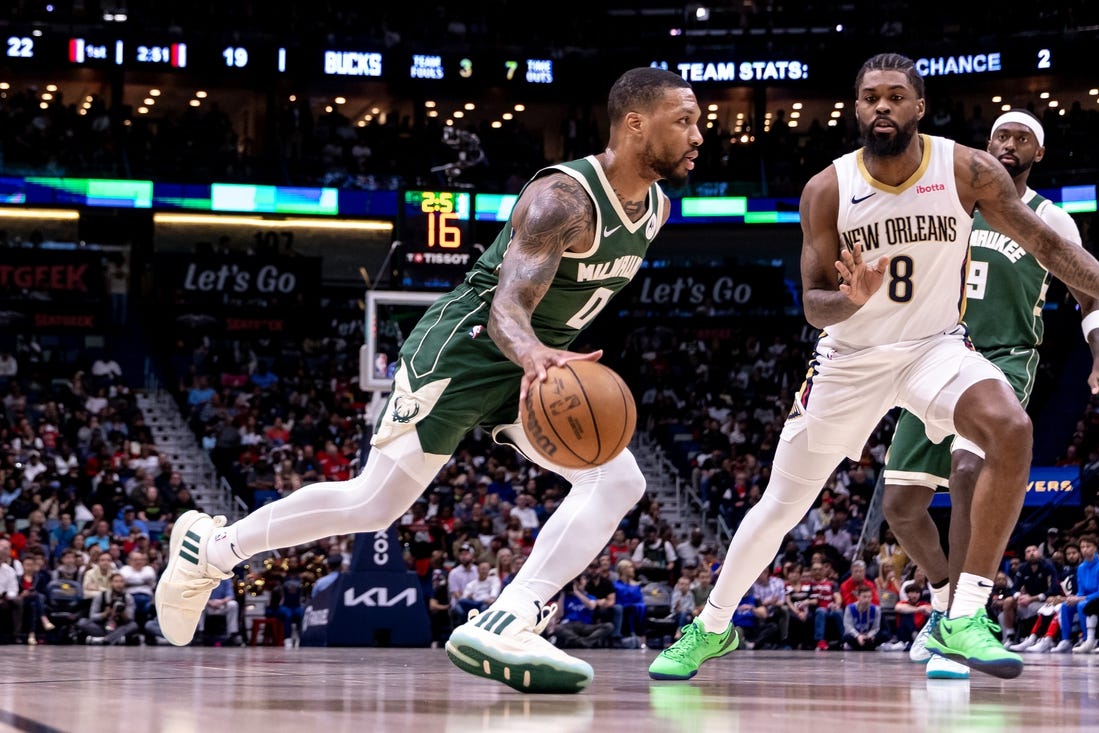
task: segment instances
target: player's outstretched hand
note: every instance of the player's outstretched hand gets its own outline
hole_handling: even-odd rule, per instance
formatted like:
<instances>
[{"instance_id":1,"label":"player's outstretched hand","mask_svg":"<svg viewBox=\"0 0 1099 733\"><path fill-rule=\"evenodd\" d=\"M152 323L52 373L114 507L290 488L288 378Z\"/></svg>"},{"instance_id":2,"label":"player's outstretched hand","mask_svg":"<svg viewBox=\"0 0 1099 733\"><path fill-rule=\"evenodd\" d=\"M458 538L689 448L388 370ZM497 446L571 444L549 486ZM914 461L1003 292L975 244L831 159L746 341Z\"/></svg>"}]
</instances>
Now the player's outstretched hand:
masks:
<instances>
[{"instance_id":1,"label":"player's outstretched hand","mask_svg":"<svg viewBox=\"0 0 1099 733\"><path fill-rule=\"evenodd\" d=\"M889 257L883 255L873 264L868 264L863 260L862 246L857 246L852 250L841 248L840 259L835 262L835 266L841 278L839 289L848 299L857 305L862 306L878 289L882 283Z\"/></svg>"}]
</instances>

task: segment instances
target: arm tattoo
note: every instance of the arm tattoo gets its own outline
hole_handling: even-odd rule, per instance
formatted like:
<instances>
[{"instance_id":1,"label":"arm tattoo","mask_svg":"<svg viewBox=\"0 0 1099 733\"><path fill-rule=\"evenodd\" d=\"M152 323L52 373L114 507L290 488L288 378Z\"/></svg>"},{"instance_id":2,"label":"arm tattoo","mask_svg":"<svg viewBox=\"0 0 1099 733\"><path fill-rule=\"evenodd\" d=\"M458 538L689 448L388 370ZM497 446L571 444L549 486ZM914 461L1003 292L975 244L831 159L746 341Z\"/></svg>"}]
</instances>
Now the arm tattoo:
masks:
<instances>
[{"instance_id":1,"label":"arm tattoo","mask_svg":"<svg viewBox=\"0 0 1099 733\"><path fill-rule=\"evenodd\" d=\"M489 335L505 355L519 364L519 355L540 344L530 325L530 316L551 285L564 252L572 248L582 251L593 243L595 218L592 204L579 184L571 178L561 175L547 179L543 186L530 193L531 199L516 210L513 220L513 235L499 272L500 282L494 297L488 325Z\"/></svg>"},{"instance_id":2,"label":"arm tattoo","mask_svg":"<svg viewBox=\"0 0 1099 733\"><path fill-rule=\"evenodd\" d=\"M968 157L969 178L967 183L976 199L977 206L993 230L1008 235L1068 286L1094 297L1099 297L1099 263L1085 249L1067 241L1051 229L1021 200L1006 171L990 155L974 153Z\"/></svg>"},{"instance_id":3,"label":"arm tattoo","mask_svg":"<svg viewBox=\"0 0 1099 733\"><path fill-rule=\"evenodd\" d=\"M1099 297L1099 262L1084 249L1062 238L1039 218L1027 205L1023 204L1005 171L989 156L974 155L970 159L971 178L969 182L979 207L992 228L1009 236L1031 254L1066 285L1092 297Z\"/></svg>"}]
</instances>

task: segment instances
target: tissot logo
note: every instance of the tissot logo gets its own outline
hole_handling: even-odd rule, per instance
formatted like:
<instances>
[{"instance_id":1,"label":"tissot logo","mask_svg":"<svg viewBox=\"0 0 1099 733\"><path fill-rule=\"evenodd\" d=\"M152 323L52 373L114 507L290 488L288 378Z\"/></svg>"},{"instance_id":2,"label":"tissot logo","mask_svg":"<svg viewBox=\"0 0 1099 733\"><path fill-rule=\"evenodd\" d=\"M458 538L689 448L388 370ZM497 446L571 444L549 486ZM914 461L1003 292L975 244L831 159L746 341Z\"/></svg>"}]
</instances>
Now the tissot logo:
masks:
<instances>
[{"instance_id":1,"label":"tissot logo","mask_svg":"<svg viewBox=\"0 0 1099 733\"><path fill-rule=\"evenodd\" d=\"M939 191L945 191L946 189L945 184L941 183L931 183L927 185L916 185L916 193L921 194Z\"/></svg>"}]
</instances>

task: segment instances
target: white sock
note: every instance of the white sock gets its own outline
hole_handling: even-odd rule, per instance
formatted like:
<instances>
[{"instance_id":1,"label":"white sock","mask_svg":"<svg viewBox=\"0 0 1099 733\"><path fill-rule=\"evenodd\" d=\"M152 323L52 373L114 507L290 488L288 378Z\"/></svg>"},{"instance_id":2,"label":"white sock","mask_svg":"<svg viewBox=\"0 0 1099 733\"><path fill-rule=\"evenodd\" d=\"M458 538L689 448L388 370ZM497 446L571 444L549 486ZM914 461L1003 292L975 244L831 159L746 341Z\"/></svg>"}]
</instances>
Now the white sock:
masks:
<instances>
[{"instance_id":1,"label":"white sock","mask_svg":"<svg viewBox=\"0 0 1099 733\"><path fill-rule=\"evenodd\" d=\"M963 572L959 578L953 601L949 613L949 618L953 619L967 616L971 616L985 608L988 602L993 584L993 580L972 574Z\"/></svg>"},{"instance_id":2,"label":"white sock","mask_svg":"<svg viewBox=\"0 0 1099 733\"><path fill-rule=\"evenodd\" d=\"M1097 624L1099 624L1099 616L1091 615L1085 617L1086 619L1086 641L1096 641L1096 634Z\"/></svg>"},{"instance_id":3,"label":"white sock","mask_svg":"<svg viewBox=\"0 0 1099 733\"><path fill-rule=\"evenodd\" d=\"M745 515L730 544L719 574L704 609L698 617L707 632L724 634L742 597L776 555L786 535L800 520L810 507L841 458L809 451L807 434L803 431L788 440L780 439L773 464L771 479L760 501ZM791 469L806 474L824 476L818 480L791 474Z\"/></svg>"},{"instance_id":4,"label":"white sock","mask_svg":"<svg viewBox=\"0 0 1099 733\"><path fill-rule=\"evenodd\" d=\"M241 551L235 525L219 529L209 538L206 548L207 562L223 572L231 572L233 568L252 556Z\"/></svg>"},{"instance_id":5,"label":"white sock","mask_svg":"<svg viewBox=\"0 0 1099 733\"><path fill-rule=\"evenodd\" d=\"M555 469L572 484L568 494L541 529L530 554L512 582L508 584L492 607L498 610L506 610L524 618L532 618L539 605L543 606L556 596L565 585L580 575L605 547L623 517L643 496L646 481L632 454L627 450L606 464L592 469L576 470ZM504 432L508 439L517 442L527 439L510 429ZM527 454L532 455L534 449L528 447Z\"/></svg>"},{"instance_id":6,"label":"white sock","mask_svg":"<svg viewBox=\"0 0 1099 733\"><path fill-rule=\"evenodd\" d=\"M932 606L933 610L942 613L946 613L950 605L950 586L949 582L945 582L938 588L931 586L932 602Z\"/></svg>"}]
</instances>

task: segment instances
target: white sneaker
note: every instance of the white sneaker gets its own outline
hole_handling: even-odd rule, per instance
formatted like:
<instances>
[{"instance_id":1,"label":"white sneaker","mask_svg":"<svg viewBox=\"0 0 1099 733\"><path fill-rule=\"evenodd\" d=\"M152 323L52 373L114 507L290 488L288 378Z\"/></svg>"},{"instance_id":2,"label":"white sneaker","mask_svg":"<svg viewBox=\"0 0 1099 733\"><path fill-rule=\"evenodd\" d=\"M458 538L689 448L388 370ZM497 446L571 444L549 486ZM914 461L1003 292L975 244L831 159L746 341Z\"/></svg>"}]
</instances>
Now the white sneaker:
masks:
<instances>
[{"instance_id":1,"label":"white sneaker","mask_svg":"<svg viewBox=\"0 0 1099 733\"><path fill-rule=\"evenodd\" d=\"M167 566L157 585L155 593L155 606L161 633L169 642L177 646L184 646L192 641L199 621L211 593L223 579L232 577L232 572L226 573L207 563L206 543L213 531L227 523L224 516L214 517L191 509L177 519L172 530Z\"/></svg>"},{"instance_id":2,"label":"white sneaker","mask_svg":"<svg viewBox=\"0 0 1099 733\"><path fill-rule=\"evenodd\" d=\"M500 682L522 692L547 693L577 692L587 687L593 679L593 670L590 664L565 653L540 636L556 611L556 603L541 608L535 620L521 618L508 611L490 608L481 614L472 609L467 621L452 632L445 648L452 662L466 672Z\"/></svg>"},{"instance_id":3,"label":"white sneaker","mask_svg":"<svg viewBox=\"0 0 1099 733\"><path fill-rule=\"evenodd\" d=\"M928 660L925 674L928 679L968 679L970 675L969 667L937 654L932 654L931 658Z\"/></svg>"},{"instance_id":4,"label":"white sneaker","mask_svg":"<svg viewBox=\"0 0 1099 733\"><path fill-rule=\"evenodd\" d=\"M929 661L932 655L930 651L926 648L927 639L933 632L944 615L943 612L933 611L929 618L913 640L912 644L909 650L909 657L911 661L919 663L925 663Z\"/></svg>"},{"instance_id":5,"label":"white sneaker","mask_svg":"<svg viewBox=\"0 0 1099 733\"><path fill-rule=\"evenodd\" d=\"M1088 639L1075 646L1072 650L1073 653L1090 653L1096 650L1097 646L1096 640L1094 639Z\"/></svg>"},{"instance_id":6,"label":"white sneaker","mask_svg":"<svg viewBox=\"0 0 1099 733\"><path fill-rule=\"evenodd\" d=\"M1051 649L1051 653L1069 653L1073 650L1073 645L1071 641L1067 639L1062 639L1058 644Z\"/></svg>"},{"instance_id":7,"label":"white sneaker","mask_svg":"<svg viewBox=\"0 0 1099 733\"><path fill-rule=\"evenodd\" d=\"M1010 651L1017 652L1024 651L1034 645L1038 640L1037 636L1032 634L1028 636L1020 642L1008 645L1006 648Z\"/></svg>"},{"instance_id":8,"label":"white sneaker","mask_svg":"<svg viewBox=\"0 0 1099 733\"><path fill-rule=\"evenodd\" d=\"M1050 651L1054 647L1052 637L1044 636L1024 651L1028 653L1045 653Z\"/></svg>"}]
</instances>

